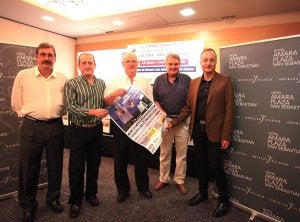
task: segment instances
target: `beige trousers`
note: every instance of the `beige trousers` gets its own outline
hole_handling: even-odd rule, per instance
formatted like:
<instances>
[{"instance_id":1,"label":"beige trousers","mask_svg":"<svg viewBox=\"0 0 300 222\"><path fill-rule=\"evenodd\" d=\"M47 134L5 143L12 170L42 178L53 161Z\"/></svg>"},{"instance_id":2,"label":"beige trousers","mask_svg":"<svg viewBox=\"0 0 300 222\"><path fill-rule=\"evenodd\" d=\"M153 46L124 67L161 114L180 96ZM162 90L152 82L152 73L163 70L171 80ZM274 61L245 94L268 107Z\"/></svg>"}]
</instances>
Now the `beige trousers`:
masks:
<instances>
[{"instance_id":1,"label":"beige trousers","mask_svg":"<svg viewBox=\"0 0 300 222\"><path fill-rule=\"evenodd\" d=\"M175 183L179 184L183 184L185 179L186 173L186 159L189 135L188 131L189 121L189 117L187 120L182 122L171 129L163 131L162 138L162 142L160 146L160 175L159 179L161 182L168 183L170 182L170 169L171 165L172 151L173 144L175 141L176 161L176 166L174 175L174 179ZM167 117L167 121L170 121L170 118Z\"/></svg>"}]
</instances>

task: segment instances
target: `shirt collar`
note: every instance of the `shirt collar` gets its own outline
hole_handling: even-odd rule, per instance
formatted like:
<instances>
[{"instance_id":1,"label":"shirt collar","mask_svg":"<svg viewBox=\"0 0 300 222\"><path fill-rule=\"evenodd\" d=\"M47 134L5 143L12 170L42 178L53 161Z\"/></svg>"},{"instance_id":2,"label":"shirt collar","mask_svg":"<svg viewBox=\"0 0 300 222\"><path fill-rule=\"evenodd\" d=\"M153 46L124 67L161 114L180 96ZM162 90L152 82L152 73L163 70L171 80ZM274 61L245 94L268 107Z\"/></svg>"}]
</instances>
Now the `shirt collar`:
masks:
<instances>
[{"instance_id":1,"label":"shirt collar","mask_svg":"<svg viewBox=\"0 0 300 222\"><path fill-rule=\"evenodd\" d=\"M83 80L88 83L88 82L85 76L83 75L78 76ZM97 79L95 76L94 76L93 75L94 80L94 84Z\"/></svg>"},{"instance_id":2,"label":"shirt collar","mask_svg":"<svg viewBox=\"0 0 300 222\"><path fill-rule=\"evenodd\" d=\"M34 74L35 77L42 76L38 68L39 67L35 67ZM48 78L54 77L55 78L57 78L57 73L54 71L53 70L51 74Z\"/></svg>"},{"instance_id":3,"label":"shirt collar","mask_svg":"<svg viewBox=\"0 0 300 222\"><path fill-rule=\"evenodd\" d=\"M127 82L131 84L131 81L127 74L125 72L124 78L126 81ZM137 73L133 79L133 82L136 82L137 78L138 78Z\"/></svg>"},{"instance_id":4,"label":"shirt collar","mask_svg":"<svg viewBox=\"0 0 300 222\"><path fill-rule=\"evenodd\" d=\"M180 76L180 72L178 72L176 76L175 82L176 80L177 82ZM166 73L165 78L167 81L168 79L168 73Z\"/></svg>"}]
</instances>

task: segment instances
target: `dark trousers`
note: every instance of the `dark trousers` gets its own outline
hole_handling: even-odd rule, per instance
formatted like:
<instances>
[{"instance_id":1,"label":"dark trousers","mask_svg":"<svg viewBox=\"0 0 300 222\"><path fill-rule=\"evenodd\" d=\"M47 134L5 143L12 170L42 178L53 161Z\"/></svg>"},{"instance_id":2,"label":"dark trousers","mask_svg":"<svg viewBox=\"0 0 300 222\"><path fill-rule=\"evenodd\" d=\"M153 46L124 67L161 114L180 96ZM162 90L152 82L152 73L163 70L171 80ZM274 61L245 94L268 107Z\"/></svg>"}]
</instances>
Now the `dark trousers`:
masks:
<instances>
[{"instance_id":1,"label":"dark trousers","mask_svg":"<svg viewBox=\"0 0 300 222\"><path fill-rule=\"evenodd\" d=\"M139 192L143 192L149 190L148 164L148 161L150 157L150 152L140 145L133 141L124 133L111 121L111 131L114 136L115 145L114 156L114 177L118 193L119 194L129 194L130 190L130 184L127 171L128 160L128 156L131 150L134 157L135 165L135 180L137 188Z\"/></svg>"},{"instance_id":2,"label":"dark trousers","mask_svg":"<svg viewBox=\"0 0 300 222\"><path fill-rule=\"evenodd\" d=\"M208 183L212 176L215 181L219 192L219 201L228 201L229 197L228 195L227 178L224 169L222 159L222 151L220 147L220 142L210 142L207 136L206 130L205 129L205 125L195 124L194 127L194 131L192 135L194 144L195 152L199 168L199 191L203 194L207 194L208 190Z\"/></svg>"},{"instance_id":3,"label":"dark trousers","mask_svg":"<svg viewBox=\"0 0 300 222\"><path fill-rule=\"evenodd\" d=\"M70 126L71 143L70 147L69 166L69 180L70 192L69 203L81 205L84 196L96 195L98 191L98 183L97 183L101 158L101 149L103 137L103 129L102 122L96 126L91 128L85 128L73 125ZM86 165L86 179L84 179L85 167ZM85 192L84 189L84 180L85 182Z\"/></svg>"},{"instance_id":4,"label":"dark trousers","mask_svg":"<svg viewBox=\"0 0 300 222\"><path fill-rule=\"evenodd\" d=\"M19 163L19 174L18 193L19 205L23 208L36 208L38 204L36 200L36 196L38 187L42 154L45 146L46 156L48 176L48 189L46 198L46 202L51 202L59 199L60 195L62 175L63 163L64 137L64 129L62 121L60 120L48 123L37 122L24 118L24 120L20 130L20 140Z\"/></svg>"}]
</instances>

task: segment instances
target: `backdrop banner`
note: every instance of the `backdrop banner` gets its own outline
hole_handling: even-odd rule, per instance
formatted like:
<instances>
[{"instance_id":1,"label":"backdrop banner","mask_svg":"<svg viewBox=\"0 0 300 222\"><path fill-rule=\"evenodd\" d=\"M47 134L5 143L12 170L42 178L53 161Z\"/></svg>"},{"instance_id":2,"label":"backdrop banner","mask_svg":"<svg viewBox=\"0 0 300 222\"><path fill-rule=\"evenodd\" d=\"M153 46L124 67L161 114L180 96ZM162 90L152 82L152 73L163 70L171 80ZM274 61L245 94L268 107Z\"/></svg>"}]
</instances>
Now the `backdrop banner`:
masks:
<instances>
[{"instance_id":1,"label":"backdrop banner","mask_svg":"<svg viewBox=\"0 0 300 222\"><path fill-rule=\"evenodd\" d=\"M16 113L13 112L11 108L11 93L14 80L17 74L20 70L32 67L36 64L35 53L35 48L31 47L16 45L0 43L0 199L6 198L8 193L9 194L17 191L18 175L18 162L19 140L19 129L22 123L23 119L17 117ZM41 162L40 179L41 184L47 182L47 170L44 156Z\"/></svg>"},{"instance_id":2,"label":"backdrop banner","mask_svg":"<svg viewBox=\"0 0 300 222\"><path fill-rule=\"evenodd\" d=\"M273 39L239 45L225 47L220 49L221 72L231 76L234 84L235 109L236 113L232 147L224 162L225 170L229 178L232 201L249 208L275 220L284 222L294 222L299 221L300 215L300 89L300 35L277 39Z\"/></svg>"}]
</instances>

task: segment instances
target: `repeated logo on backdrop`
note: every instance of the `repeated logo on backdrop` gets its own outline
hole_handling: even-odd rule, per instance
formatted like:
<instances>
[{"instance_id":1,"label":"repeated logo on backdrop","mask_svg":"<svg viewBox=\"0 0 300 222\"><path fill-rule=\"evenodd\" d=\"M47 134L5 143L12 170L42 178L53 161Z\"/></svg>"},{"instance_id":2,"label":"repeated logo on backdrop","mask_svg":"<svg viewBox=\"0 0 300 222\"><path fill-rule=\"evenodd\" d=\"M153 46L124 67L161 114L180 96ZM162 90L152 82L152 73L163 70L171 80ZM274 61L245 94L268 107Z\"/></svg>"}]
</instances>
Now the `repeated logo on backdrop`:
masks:
<instances>
[{"instance_id":1,"label":"repeated logo on backdrop","mask_svg":"<svg viewBox=\"0 0 300 222\"><path fill-rule=\"evenodd\" d=\"M231 76L234 84L235 113L235 126L232 139L232 146L224 161L224 167L229 179L232 201L245 206L258 212L261 217L269 217L275 220L283 222L297 221L300 217L300 204L299 200L300 194L300 139L299 135L300 129L300 96L299 92L300 82L300 36L292 36L287 38L267 40L255 43L225 47L220 49L221 72Z\"/></svg>"}]
</instances>

